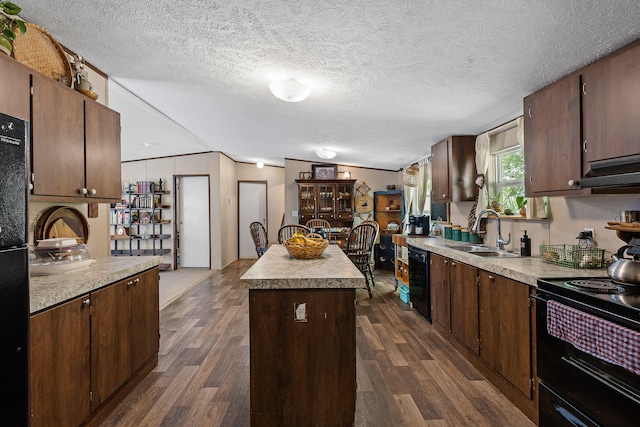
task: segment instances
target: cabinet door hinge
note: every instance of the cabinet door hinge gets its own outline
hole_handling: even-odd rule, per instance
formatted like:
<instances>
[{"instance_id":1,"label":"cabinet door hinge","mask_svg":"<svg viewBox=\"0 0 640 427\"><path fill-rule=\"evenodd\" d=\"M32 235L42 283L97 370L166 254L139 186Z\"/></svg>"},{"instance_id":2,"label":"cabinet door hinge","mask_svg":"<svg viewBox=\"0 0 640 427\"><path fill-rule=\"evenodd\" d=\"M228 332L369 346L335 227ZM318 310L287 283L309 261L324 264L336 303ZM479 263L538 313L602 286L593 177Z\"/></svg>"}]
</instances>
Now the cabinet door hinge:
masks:
<instances>
[{"instance_id":1,"label":"cabinet door hinge","mask_svg":"<svg viewBox=\"0 0 640 427\"><path fill-rule=\"evenodd\" d=\"M476 276L476 285L479 286L480 284L480 276L478 276L480 275Z\"/></svg>"},{"instance_id":2,"label":"cabinet door hinge","mask_svg":"<svg viewBox=\"0 0 640 427\"><path fill-rule=\"evenodd\" d=\"M585 96L586 96L587 92L586 91L586 84L587 86L586 82L583 82L582 87L582 95Z\"/></svg>"},{"instance_id":3,"label":"cabinet door hinge","mask_svg":"<svg viewBox=\"0 0 640 427\"><path fill-rule=\"evenodd\" d=\"M532 394L535 390L535 380L534 378L530 378L530 388Z\"/></svg>"},{"instance_id":4,"label":"cabinet door hinge","mask_svg":"<svg viewBox=\"0 0 640 427\"><path fill-rule=\"evenodd\" d=\"M93 394L91 390L90 392L89 394L89 398L90 402L92 402L92 398Z\"/></svg>"},{"instance_id":5,"label":"cabinet door hinge","mask_svg":"<svg viewBox=\"0 0 640 427\"><path fill-rule=\"evenodd\" d=\"M586 152L587 150L587 142L586 138L583 142L583 151Z\"/></svg>"},{"instance_id":6,"label":"cabinet door hinge","mask_svg":"<svg viewBox=\"0 0 640 427\"><path fill-rule=\"evenodd\" d=\"M481 348L481 339L478 339L477 342L477 353L479 353Z\"/></svg>"},{"instance_id":7,"label":"cabinet door hinge","mask_svg":"<svg viewBox=\"0 0 640 427\"><path fill-rule=\"evenodd\" d=\"M34 89L32 85L30 88L30 95L33 96L34 94Z\"/></svg>"}]
</instances>

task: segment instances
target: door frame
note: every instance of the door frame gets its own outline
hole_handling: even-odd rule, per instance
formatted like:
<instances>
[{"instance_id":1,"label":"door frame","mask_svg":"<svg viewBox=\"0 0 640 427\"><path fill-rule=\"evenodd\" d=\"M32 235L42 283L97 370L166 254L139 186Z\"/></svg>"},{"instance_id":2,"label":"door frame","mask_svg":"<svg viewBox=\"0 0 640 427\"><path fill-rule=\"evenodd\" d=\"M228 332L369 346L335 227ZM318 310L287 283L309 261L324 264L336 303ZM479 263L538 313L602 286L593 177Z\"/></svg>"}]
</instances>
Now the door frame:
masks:
<instances>
[{"instance_id":1,"label":"door frame","mask_svg":"<svg viewBox=\"0 0 640 427\"><path fill-rule=\"evenodd\" d=\"M179 238L178 230L179 222L179 187L178 183L180 178L189 177L204 177L208 178L208 192L207 196L209 211L208 218L209 216L209 223L208 227L209 231L209 267L207 268L211 269L212 242L211 231L212 230L211 223L211 178L210 174L175 174L173 177L173 188L174 198L173 202L174 210L173 256L174 270L179 270L178 260Z\"/></svg>"},{"instance_id":2,"label":"door frame","mask_svg":"<svg viewBox=\"0 0 640 427\"><path fill-rule=\"evenodd\" d=\"M265 214L266 222L265 227L268 237L269 235L269 213L268 190L268 180L237 180L237 193L238 201L237 216L236 223L238 224L237 231L237 259L240 259L240 238L241 234L240 213L241 206L240 205L241 196L240 191L241 184L245 183L264 184L265 188L265 198L266 210Z\"/></svg>"}]
</instances>

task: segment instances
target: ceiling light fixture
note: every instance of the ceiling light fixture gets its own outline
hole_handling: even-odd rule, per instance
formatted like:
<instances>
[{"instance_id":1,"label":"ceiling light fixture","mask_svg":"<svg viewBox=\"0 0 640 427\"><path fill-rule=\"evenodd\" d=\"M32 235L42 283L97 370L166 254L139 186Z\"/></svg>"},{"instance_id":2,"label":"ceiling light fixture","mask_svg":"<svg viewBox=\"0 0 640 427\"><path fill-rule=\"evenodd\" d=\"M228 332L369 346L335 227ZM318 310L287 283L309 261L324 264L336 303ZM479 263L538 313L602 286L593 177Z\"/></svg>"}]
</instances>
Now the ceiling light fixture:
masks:
<instances>
[{"instance_id":1,"label":"ceiling light fixture","mask_svg":"<svg viewBox=\"0 0 640 427\"><path fill-rule=\"evenodd\" d=\"M269 84L269 88L274 96L283 101L290 102L298 102L302 101L308 97L311 91L310 87L292 78L288 78L290 79L274 81Z\"/></svg>"},{"instance_id":2,"label":"ceiling light fixture","mask_svg":"<svg viewBox=\"0 0 640 427\"><path fill-rule=\"evenodd\" d=\"M261 169L262 168L264 167L264 163L261 161L260 161L256 163L257 168Z\"/></svg>"},{"instance_id":3,"label":"ceiling light fixture","mask_svg":"<svg viewBox=\"0 0 640 427\"><path fill-rule=\"evenodd\" d=\"M325 148L318 150L315 153L319 158L327 160L332 159L336 156L337 153L333 151L332 151Z\"/></svg>"}]
</instances>

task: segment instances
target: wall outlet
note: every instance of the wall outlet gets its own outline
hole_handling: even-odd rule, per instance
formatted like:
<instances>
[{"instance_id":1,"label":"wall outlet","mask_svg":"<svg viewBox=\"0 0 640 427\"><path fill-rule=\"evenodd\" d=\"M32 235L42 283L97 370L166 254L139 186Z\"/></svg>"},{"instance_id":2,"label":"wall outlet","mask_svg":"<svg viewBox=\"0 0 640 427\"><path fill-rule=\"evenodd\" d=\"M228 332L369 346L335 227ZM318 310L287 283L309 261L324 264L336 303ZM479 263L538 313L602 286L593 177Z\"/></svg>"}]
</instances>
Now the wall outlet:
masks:
<instances>
[{"instance_id":1,"label":"wall outlet","mask_svg":"<svg viewBox=\"0 0 640 427\"><path fill-rule=\"evenodd\" d=\"M591 232L592 239L595 240L595 229L593 228L584 228L584 231L587 232Z\"/></svg>"},{"instance_id":2,"label":"wall outlet","mask_svg":"<svg viewBox=\"0 0 640 427\"><path fill-rule=\"evenodd\" d=\"M298 217L298 212L299 211L296 210L292 211L292 217Z\"/></svg>"}]
</instances>

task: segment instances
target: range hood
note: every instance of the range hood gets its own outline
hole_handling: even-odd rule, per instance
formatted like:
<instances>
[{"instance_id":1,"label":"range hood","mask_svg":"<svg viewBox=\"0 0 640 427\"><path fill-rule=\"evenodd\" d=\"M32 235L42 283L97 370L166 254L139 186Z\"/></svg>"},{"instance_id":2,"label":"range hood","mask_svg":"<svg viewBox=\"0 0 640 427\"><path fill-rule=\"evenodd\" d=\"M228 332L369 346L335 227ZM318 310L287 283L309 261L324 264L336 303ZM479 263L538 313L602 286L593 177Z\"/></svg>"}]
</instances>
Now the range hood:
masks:
<instances>
[{"instance_id":1,"label":"range hood","mask_svg":"<svg viewBox=\"0 0 640 427\"><path fill-rule=\"evenodd\" d=\"M612 159L589 163L591 170L582 177L581 184L582 188L626 187L636 187L640 186L640 155L634 155L620 158Z\"/></svg>"}]
</instances>

